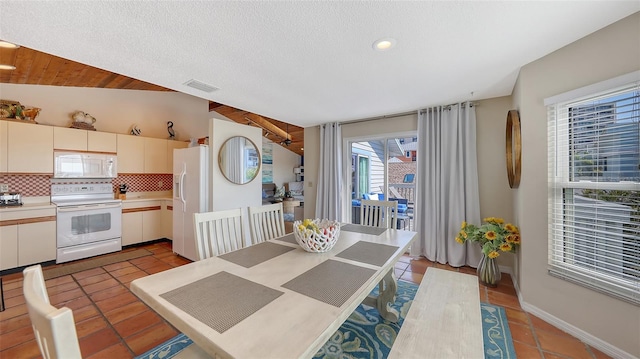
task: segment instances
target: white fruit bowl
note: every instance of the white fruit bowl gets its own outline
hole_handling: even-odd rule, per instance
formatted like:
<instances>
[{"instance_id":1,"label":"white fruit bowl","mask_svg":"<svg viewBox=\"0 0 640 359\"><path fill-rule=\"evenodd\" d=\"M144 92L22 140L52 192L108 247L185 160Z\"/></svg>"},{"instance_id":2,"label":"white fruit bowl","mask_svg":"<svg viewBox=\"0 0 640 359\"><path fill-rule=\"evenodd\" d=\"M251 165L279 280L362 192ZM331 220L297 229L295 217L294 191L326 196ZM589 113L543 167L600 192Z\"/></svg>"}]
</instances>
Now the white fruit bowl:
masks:
<instances>
[{"instance_id":1,"label":"white fruit bowl","mask_svg":"<svg viewBox=\"0 0 640 359\"><path fill-rule=\"evenodd\" d=\"M305 251L317 253L326 252L332 249L338 239L340 231L340 226L339 222L325 219L316 219L312 220L306 219L303 221L295 221L293 225L293 230L296 241Z\"/></svg>"}]
</instances>

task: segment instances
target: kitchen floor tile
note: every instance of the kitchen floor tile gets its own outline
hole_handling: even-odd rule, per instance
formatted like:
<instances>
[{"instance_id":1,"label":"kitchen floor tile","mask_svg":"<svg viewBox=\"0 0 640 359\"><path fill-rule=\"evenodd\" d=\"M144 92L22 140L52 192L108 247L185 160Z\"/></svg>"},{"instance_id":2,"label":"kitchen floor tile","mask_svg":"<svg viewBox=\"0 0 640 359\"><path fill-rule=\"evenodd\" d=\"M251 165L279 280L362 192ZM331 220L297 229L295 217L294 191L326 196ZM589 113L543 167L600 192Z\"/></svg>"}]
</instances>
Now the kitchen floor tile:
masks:
<instances>
[{"instance_id":1,"label":"kitchen floor tile","mask_svg":"<svg viewBox=\"0 0 640 359\"><path fill-rule=\"evenodd\" d=\"M171 326L163 322L152 327L143 330L131 336L124 339L128 346L133 351L135 355L139 355L168 340L179 333Z\"/></svg>"},{"instance_id":2,"label":"kitchen floor tile","mask_svg":"<svg viewBox=\"0 0 640 359\"><path fill-rule=\"evenodd\" d=\"M543 331L535 331L543 351L547 351L552 353L559 354L572 358L587 359L593 359L585 344L579 340L570 336L562 335L557 335Z\"/></svg>"},{"instance_id":3,"label":"kitchen floor tile","mask_svg":"<svg viewBox=\"0 0 640 359\"><path fill-rule=\"evenodd\" d=\"M125 358L132 358L133 354L124 343L118 343L85 358L90 359L112 359L116 358L120 359Z\"/></svg>"},{"instance_id":4,"label":"kitchen floor tile","mask_svg":"<svg viewBox=\"0 0 640 359\"><path fill-rule=\"evenodd\" d=\"M116 344L120 342L120 338L116 334L114 330L110 327L107 327L92 334L85 337L79 339L80 348L83 357L87 357L92 355Z\"/></svg>"},{"instance_id":5,"label":"kitchen floor tile","mask_svg":"<svg viewBox=\"0 0 640 359\"><path fill-rule=\"evenodd\" d=\"M150 310L147 310L139 314L130 318L124 320L114 325L114 328L118 333L121 337L128 337L133 335L142 330L162 322L162 319L154 312Z\"/></svg>"}]
</instances>

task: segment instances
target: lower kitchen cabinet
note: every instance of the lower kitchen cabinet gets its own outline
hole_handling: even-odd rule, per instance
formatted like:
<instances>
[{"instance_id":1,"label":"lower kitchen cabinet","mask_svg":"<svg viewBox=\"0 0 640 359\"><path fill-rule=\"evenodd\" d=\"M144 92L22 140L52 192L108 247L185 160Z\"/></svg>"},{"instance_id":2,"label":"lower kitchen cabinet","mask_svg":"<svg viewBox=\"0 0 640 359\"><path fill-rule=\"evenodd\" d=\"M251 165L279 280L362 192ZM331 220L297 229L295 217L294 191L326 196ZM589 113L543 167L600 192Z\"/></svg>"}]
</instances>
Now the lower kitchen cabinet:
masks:
<instances>
[{"instance_id":1,"label":"lower kitchen cabinet","mask_svg":"<svg viewBox=\"0 0 640 359\"><path fill-rule=\"evenodd\" d=\"M164 238L172 239L173 235L173 212L172 208L173 204L172 200L166 200L163 207L162 216L163 220L162 221Z\"/></svg>"},{"instance_id":2,"label":"lower kitchen cabinet","mask_svg":"<svg viewBox=\"0 0 640 359\"><path fill-rule=\"evenodd\" d=\"M56 221L48 221L42 222L18 225L18 266L22 266L54 260L56 259Z\"/></svg>"},{"instance_id":3,"label":"lower kitchen cabinet","mask_svg":"<svg viewBox=\"0 0 640 359\"><path fill-rule=\"evenodd\" d=\"M123 213L122 218L122 246L134 244L142 242L142 212L131 212L129 213Z\"/></svg>"},{"instance_id":4,"label":"lower kitchen cabinet","mask_svg":"<svg viewBox=\"0 0 640 359\"><path fill-rule=\"evenodd\" d=\"M122 228L122 244L123 246L161 239L166 237L165 232L166 230L164 212L164 199L159 200L123 201Z\"/></svg>"},{"instance_id":5,"label":"lower kitchen cabinet","mask_svg":"<svg viewBox=\"0 0 640 359\"><path fill-rule=\"evenodd\" d=\"M0 214L0 270L4 270L55 260L56 256L56 212L54 207L29 210L16 210L4 209Z\"/></svg>"},{"instance_id":6,"label":"lower kitchen cabinet","mask_svg":"<svg viewBox=\"0 0 640 359\"><path fill-rule=\"evenodd\" d=\"M3 270L18 267L18 236L17 225L11 225L9 226L0 226L0 270Z\"/></svg>"},{"instance_id":7,"label":"lower kitchen cabinet","mask_svg":"<svg viewBox=\"0 0 640 359\"><path fill-rule=\"evenodd\" d=\"M143 241L150 241L162 238L164 237L163 232L163 225L162 208L161 206L157 209L142 212L142 237Z\"/></svg>"}]
</instances>

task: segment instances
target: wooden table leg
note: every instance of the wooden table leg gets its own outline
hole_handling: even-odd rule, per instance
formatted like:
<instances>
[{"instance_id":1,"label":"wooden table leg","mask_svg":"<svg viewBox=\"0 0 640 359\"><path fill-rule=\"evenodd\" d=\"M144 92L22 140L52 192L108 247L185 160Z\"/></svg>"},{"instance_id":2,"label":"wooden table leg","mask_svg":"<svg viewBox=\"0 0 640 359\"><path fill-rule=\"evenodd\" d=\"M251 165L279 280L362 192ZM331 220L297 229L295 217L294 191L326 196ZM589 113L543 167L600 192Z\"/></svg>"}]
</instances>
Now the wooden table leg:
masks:
<instances>
[{"instance_id":1,"label":"wooden table leg","mask_svg":"<svg viewBox=\"0 0 640 359\"><path fill-rule=\"evenodd\" d=\"M397 289L397 281L394 274L394 268L392 267L379 283L379 294L377 297L373 296L368 296L362 303L376 308L383 319L396 323L399 318L399 312L390 306L395 302L395 297Z\"/></svg>"}]
</instances>

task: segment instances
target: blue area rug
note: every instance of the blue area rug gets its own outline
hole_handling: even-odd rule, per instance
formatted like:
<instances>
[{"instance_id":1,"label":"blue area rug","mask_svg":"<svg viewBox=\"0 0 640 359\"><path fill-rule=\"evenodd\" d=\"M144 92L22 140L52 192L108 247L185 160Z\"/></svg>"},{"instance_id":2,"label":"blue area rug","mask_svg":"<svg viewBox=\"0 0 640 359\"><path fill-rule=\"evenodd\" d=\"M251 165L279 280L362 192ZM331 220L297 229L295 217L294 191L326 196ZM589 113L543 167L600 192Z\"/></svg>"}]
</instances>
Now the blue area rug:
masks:
<instances>
[{"instance_id":1,"label":"blue area rug","mask_svg":"<svg viewBox=\"0 0 640 359\"><path fill-rule=\"evenodd\" d=\"M382 319L374 308L361 304L323 346L313 358L322 359L386 358L409 309L418 287L414 284L398 280L398 289L393 307L400 312L400 318L398 323L393 323ZM481 310L484 339L485 359L501 358L511 359L516 357L510 332L504 308L481 302ZM192 342L187 336L181 334L135 358L137 359L170 359ZM371 293L377 295L377 287Z\"/></svg>"}]
</instances>

